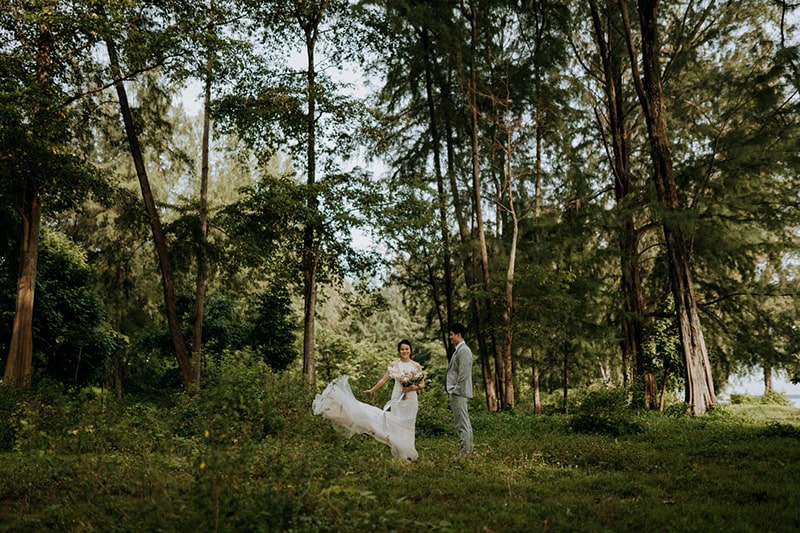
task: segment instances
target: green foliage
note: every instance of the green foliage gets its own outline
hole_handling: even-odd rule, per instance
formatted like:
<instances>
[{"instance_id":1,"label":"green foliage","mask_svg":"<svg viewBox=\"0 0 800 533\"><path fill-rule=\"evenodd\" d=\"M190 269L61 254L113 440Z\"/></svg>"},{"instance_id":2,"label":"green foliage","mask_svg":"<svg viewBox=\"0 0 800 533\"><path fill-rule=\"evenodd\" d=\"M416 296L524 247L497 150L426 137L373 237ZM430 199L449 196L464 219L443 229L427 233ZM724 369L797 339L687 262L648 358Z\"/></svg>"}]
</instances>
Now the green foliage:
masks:
<instances>
[{"instance_id":1,"label":"green foliage","mask_svg":"<svg viewBox=\"0 0 800 533\"><path fill-rule=\"evenodd\" d=\"M798 409L784 407L781 421L755 413L732 413L727 418L668 418L653 412L633 416L642 432L612 436L574 432L569 416L534 416L522 412L488 413L472 404L477 447L472 457L460 457L449 419L446 431L431 432L418 420L417 443L421 460L410 465L393 461L387 447L364 435L345 440L335 435L326 421L312 416L300 375L270 372L258 357L229 353L226 364L231 370L218 369L197 397L163 397L160 402L118 403L94 390L71 395L57 385L42 384L32 391L0 388L2 420L45 412L36 422L38 438L26 438L23 445L0 453L0 498L5 528L12 530L64 530L333 531L525 531L538 528L575 531L629 531L649 529L679 531L722 529L733 519L742 530L757 530L768 520L792 530L797 526L792 500L797 484L798 447L790 444L798 438ZM433 387L421 394L420 416L445 417L444 395ZM707 497L709 482L727 495L724 499ZM259 410L286 421L265 426ZM605 396L594 405L620 405L623 401Z\"/></svg>"},{"instance_id":2,"label":"green foliage","mask_svg":"<svg viewBox=\"0 0 800 533\"><path fill-rule=\"evenodd\" d=\"M417 435L433 437L439 437L453 434L453 419L444 385L438 380L429 376L426 380L424 390L418 393L420 404L416 422ZM473 410L476 404L473 400L472 404Z\"/></svg>"},{"instance_id":3,"label":"green foliage","mask_svg":"<svg viewBox=\"0 0 800 533\"><path fill-rule=\"evenodd\" d=\"M266 364L275 371L285 370L298 356L297 344L296 323L288 289L274 284L267 290L257 295L252 312L253 318L252 330L249 341L255 352L260 355Z\"/></svg>"},{"instance_id":4,"label":"green foliage","mask_svg":"<svg viewBox=\"0 0 800 533\"><path fill-rule=\"evenodd\" d=\"M651 412L630 415L642 431L614 436L571 431L572 418L562 415L535 416L521 411L488 413L477 403L470 404L477 449L471 457L460 457L443 394L435 386L422 393L417 438L420 460L412 465L393 461L387 447L364 435L342 440L331 430L328 422L312 415L299 372L272 373L257 356L231 353L195 397L165 395L157 401L118 403L95 389L72 394L56 384L41 383L28 392L0 387L0 428L10 420L19 428L21 418L31 425L11 451L0 451L0 505L3 509L3 528L9 530L266 531L526 531L537 527L571 531L722 530L734 520L740 530L759 530L767 520L782 532L797 529L793 495L800 489L795 464L800 463L800 448L794 445L800 426L800 410L779 406L781 418L765 417L757 404L748 411L730 410L725 417L670 418ZM618 396L585 394L598 408L625 404ZM708 498L708 484L712 482L727 498ZM430 419L441 420L442 430L430 431Z\"/></svg>"},{"instance_id":5,"label":"green foliage","mask_svg":"<svg viewBox=\"0 0 800 533\"><path fill-rule=\"evenodd\" d=\"M634 413L630 406L629 393L623 389L592 390L579 404L570 418L570 426L572 430L581 433L597 434L615 436L639 433L642 429L641 425L635 420Z\"/></svg>"},{"instance_id":6,"label":"green foliage","mask_svg":"<svg viewBox=\"0 0 800 533\"><path fill-rule=\"evenodd\" d=\"M664 416L671 418L683 418L691 416L691 413L687 404L682 402L678 402L666 406L664 410Z\"/></svg>"},{"instance_id":7,"label":"green foliage","mask_svg":"<svg viewBox=\"0 0 800 533\"><path fill-rule=\"evenodd\" d=\"M790 406L794 405L787 395L783 392L770 391L762 396L753 396L749 394L731 394L731 405L752 405L756 404L767 405L779 405Z\"/></svg>"},{"instance_id":8,"label":"green foliage","mask_svg":"<svg viewBox=\"0 0 800 533\"><path fill-rule=\"evenodd\" d=\"M189 402L196 402L197 414L201 415L190 428L190 433L201 434L209 441L209 445L247 443L261 440L267 435L276 433L284 423L276 410L275 399L270 395L267 386L270 372L266 364L252 353L244 351L225 352L220 359L207 367L204 379L207 383L196 399L188 399Z\"/></svg>"},{"instance_id":9,"label":"green foliage","mask_svg":"<svg viewBox=\"0 0 800 533\"><path fill-rule=\"evenodd\" d=\"M763 433L766 436L784 437L796 439L800 439L800 427L792 424L779 422L780 421L769 421Z\"/></svg>"},{"instance_id":10,"label":"green foliage","mask_svg":"<svg viewBox=\"0 0 800 533\"><path fill-rule=\"evenodd\" d=\"M685 363L680 343L680 336L674 316L674 309L670 306L665 306L664 313L670 318L655 318L647 323L645 330L645 341L643 345L646 372L652 372L658 380L667 378L666 391L673 391L679 389L682 384L685 371Z\"/></svg>"},{"instance_id":11,"label":"green foliage","mask_svg":"<svg viewBox=\"0 0 800 533\"><path fill-rule=\"evenodd\" d=\"M20 415L21 403L26 391L19 388L0 387L0 451L5 451L12 450L16 444L17 438L21 429L21 417Z\"/></svg>"},{"instance_id":12,"label":"green foliage","mask_svg":"<svg viewBox=\"0 0 800 533\"><path fill-rule=\"evenodd\" d=\"M95 289L93 269L87 263L84 252L62 234L44 229L40 239L39 260L37 278L37 288L34 311L34 343L35 349L34 368L48 377L68 384L80 386L96 382L102 375L112 354L121 345L121 337L107 326L104 305Z\"/></svg>"},{"instance_id":13,"label":"green foliage","mask_svg":"<svg viewBox=\"0 0 800 533\"><path fill-rule=\"evenodd\" d=\"M760 402L763 404L770 404L786 406L792 406L793 402L791 401L786 393L774 391L770 391L762 396Z\"/></svg>"},{"instance_id":14,"label":"green foliage","mask_svg":"<svg viewBox=\"0 0 800 533\"><path fill-rule=\"evenodd\" d=\"M749 394L743 393L739 394L735 393L736 394L731 394L730 400L732 404L751 404L758 403L758 399Z\"/></svg>"},{"instance_id":15,"label":"green foliage","mask_svg":"<svg viewBox=\"0 0 800 533\"><path fill-rule=\"evenodd\" d=\"M252 329L247 318L249 310L244 309L244 303L231 294L218 291L209 295L206 299L204 307L203 332L203 352L207 354L218 354L226 350L236 350L244 348L251 342ZM187 304L186 310L192 309L191 315L187 312L184 322L187 326L184 333L186 338L191 338L191 331L194 303L193 298L180 299Z\"/></svg>"},{"instance_id":16,"label":"green foliage","mask_svg":"<svg viewBox=\"0 0 800 533\"><path fill-rule=\"evenodd\" d=\"M108 325L104 304L95 284L95 271L87 261L85 252L62 233L43 227L40 237L33 322L34 356L34 373L75 386L97 383L104 372L112 354L123 342L122 336ZM9 268L0 279L4 295L0 300L0 314L2 318L0 348L7 352L15 307L16 281L16 268ZM18 235L9 247L2 249L4 264L16 266Z\"/></svg>"}]
</instances>

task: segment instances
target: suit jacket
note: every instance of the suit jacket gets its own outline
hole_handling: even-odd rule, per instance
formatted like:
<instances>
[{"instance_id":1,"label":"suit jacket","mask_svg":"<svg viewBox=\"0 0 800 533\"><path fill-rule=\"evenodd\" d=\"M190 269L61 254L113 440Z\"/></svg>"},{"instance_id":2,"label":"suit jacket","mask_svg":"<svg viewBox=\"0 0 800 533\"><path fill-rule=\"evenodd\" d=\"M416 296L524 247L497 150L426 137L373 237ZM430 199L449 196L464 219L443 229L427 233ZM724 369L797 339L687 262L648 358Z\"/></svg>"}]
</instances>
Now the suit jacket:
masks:
<instances>
[{"instance_id":1,"label":"suit jacket","mask_svg":"<svg viewBox=\"0 0 800 533\"><path fill-rule=\"evenodd\" d=\"M468 398L473 398L472 369L472 352L465 342L461 342L456 348L448 364L446 372L446 389L447 393Z\"/></svg>"}]
</instances>

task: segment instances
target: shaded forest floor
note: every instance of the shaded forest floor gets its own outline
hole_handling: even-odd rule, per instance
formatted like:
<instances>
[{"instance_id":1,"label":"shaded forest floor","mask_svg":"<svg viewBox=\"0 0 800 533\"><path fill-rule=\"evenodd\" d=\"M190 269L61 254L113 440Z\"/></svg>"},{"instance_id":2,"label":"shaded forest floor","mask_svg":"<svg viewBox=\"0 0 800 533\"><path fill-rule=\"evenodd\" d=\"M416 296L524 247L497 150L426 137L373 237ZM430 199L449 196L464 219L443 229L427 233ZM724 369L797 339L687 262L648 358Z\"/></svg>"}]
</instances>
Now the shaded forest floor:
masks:
<instances>
[{"instance_id":1,"label":"shaded forest floor","mask_svg":"<svg viewBox=\"0 0 800 533\"><path fill-rule=\"evenodd\" d=\"M242 370L233 379L222 377L198 398L174 397L117 403L93 394L72 395L45 391L23 394L3 390L0 442L0 531L451 531L455 532L600 531L800 531L800 408L757 404L725 406L698 418L624 410L607 417L598 402L570 415L553 413L535 417L522 407L511 413L486 414L478 398L471 406L477 452L459 458L444 395L433 388L422 395L417 439L420 461L406 465L392 459L388 448L366 436L342 439L325 420L312 416L309 400L296 380L271 376L266 380Z\"/></svg>"}]
</instances>

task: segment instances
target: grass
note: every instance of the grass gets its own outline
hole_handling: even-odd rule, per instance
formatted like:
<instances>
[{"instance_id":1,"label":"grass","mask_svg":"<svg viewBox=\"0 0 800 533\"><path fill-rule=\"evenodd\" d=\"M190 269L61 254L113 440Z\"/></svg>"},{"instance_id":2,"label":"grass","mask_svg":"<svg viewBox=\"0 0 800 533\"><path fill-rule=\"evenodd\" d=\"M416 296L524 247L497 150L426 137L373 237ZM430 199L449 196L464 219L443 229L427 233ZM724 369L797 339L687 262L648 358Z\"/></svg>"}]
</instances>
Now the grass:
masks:
<instances>
[{"instance_id":1,"label":"grass","mask_svg":"<svg viewBox=\"0 0 800 533\"><path fill-rule=\"evenodd\" d=\"M797 531L800 527L800 408L754 404L725 406L702 418L675 418L653 413L626 413L622 434L576 432L569 416L554 414L536 417L522 409L509 413L486 414L477 399L472 407L476 452L460 458L442 395L432 390L422 395L417 440L421 460L411 465L392 460L389 448L365 436L341 439L327 422L310 414L310 401L295 381L272 378L258 381L249 376L234 386L226 380L224 391L208 392L203 399L178 398L160 405L144 402L117 406L106 400L36 395L4 400L5 432L14 436L0 455L0 531L400 531L484 532L709 531Z\"/></svg>"}]
</instances>

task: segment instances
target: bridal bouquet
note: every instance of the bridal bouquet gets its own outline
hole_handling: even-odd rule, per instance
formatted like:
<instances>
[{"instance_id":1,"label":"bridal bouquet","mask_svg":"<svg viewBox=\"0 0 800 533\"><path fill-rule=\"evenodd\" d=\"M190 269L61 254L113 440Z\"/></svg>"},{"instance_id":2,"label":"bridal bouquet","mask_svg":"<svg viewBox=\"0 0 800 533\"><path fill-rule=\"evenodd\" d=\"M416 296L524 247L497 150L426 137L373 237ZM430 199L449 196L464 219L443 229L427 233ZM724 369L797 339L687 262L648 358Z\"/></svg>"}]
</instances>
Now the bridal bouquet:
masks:
<instances>
[{"instance_id":1,"label":"bridal bouquet","mask_svg":"<svg viewBox=\"0 0 800 533\"><path fill-rule=\"evenodd\" d=\"M392 365L389 370L390 377L400 382L404 387L408 387L417 385L425 378L425 373L418 367L412 371L404 371L395 365Z\"/></svg>"}]
</instances>

